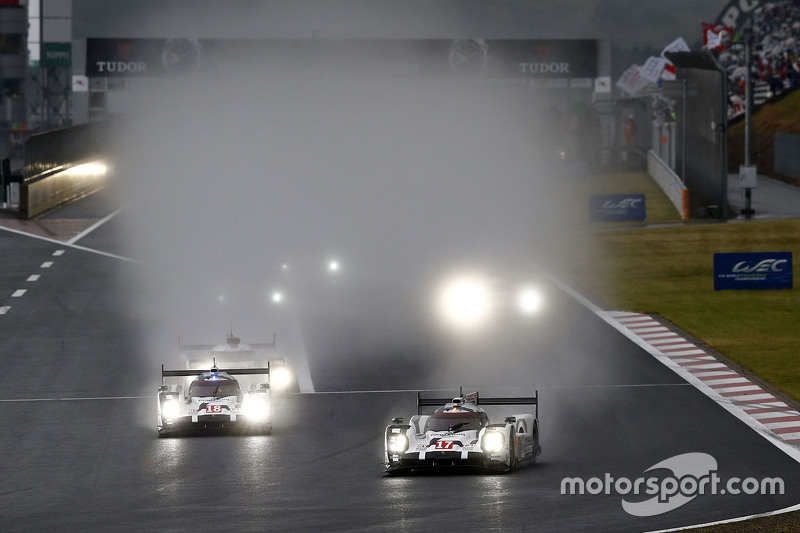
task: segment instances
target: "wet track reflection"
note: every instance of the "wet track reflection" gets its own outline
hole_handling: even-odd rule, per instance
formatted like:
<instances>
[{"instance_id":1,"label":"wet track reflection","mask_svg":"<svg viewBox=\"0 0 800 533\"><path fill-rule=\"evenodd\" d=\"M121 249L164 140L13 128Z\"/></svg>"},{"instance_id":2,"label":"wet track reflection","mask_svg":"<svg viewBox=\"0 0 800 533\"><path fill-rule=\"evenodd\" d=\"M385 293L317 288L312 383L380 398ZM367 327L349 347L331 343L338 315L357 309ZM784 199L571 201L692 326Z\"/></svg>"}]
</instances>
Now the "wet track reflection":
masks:
<instances>
[{"instance_id":1,"label":"wet track reflection","mask_svg":"<svg viewBox=\"0 0 800 533\"><path fill-rule=\"evenodd\" d=\"M531 351L492 352L492 372L484 375L490 387L539 388L543 454L538 462L506 475L449 472L407 477L386 477L382 466L383 429L392 417L413 415L417 405L415 392L345 392L339 385L368 390L378 388L370 377L383 368L365 357L362 373L356 364L328 380L329 393L291 394L275 402L274 434L266 436L213 435L158 439L155 426L155 397L160 374L142 344L143 317L132 317L126 306L125 268L116 259L69 248L0 322L0 352L4 381L0 393L0 450L0 515L3 531L298 531L453 530L548 531L643 531L733 517L791 506L800 498L800 468L793 460L566 297L558 303L558 324ZM759 477L780 475L786 479L786 495L699 497L675 511L654 517L634 517L623 511L619 494L562 496L560 489L564 477L638 476L659 461L690 451L715 456L722 474ZM0 250L14 249L11 267L0 272L0 286L16 287L31 270L50 258L59 245L0 232ZM438 366L439 387L483 386L480 367L457 364ZM413 380L402 365L392 368L392 384ZM104 229L92 234L93 246L113 240L114 232ZM323 384L333 363L314 368L311 358L314 381Z\"/></svg>"}]
</instances>

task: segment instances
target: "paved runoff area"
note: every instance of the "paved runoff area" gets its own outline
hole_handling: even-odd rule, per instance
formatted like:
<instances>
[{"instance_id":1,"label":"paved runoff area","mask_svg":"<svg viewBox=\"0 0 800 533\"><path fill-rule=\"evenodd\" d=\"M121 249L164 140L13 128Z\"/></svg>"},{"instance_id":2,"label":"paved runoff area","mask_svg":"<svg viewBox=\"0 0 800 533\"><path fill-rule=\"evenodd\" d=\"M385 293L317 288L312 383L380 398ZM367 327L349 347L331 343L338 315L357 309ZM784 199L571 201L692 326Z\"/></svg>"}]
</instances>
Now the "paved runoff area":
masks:
<instances>
[{"instance_id":1,"label":"paved runoff area","mask_svg":"<svg viewBox=\"0 0 800 533\"><path fill-rule=\"evenodd\" d=\"M800 447L800 413L788 404L715 357L705 349L659 322L650 315L615 311L608 314L649 348L650 353L688 379L701 391L721 405L741 418L749 419L755 429L763 428L763 432L795 447Z\"/></svg>"}]
</instances>

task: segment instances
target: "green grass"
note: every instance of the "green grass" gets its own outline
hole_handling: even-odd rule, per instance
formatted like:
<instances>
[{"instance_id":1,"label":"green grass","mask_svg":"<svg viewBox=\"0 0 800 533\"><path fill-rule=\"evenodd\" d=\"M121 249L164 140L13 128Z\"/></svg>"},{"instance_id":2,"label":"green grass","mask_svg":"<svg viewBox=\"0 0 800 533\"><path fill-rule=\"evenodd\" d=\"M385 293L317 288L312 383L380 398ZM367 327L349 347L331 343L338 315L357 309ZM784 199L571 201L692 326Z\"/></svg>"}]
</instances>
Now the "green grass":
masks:
<instances>
[{"instance_id":1,"label":"green grass","mask_svg":"<svg viewBox=\"0 0 800 533\"><path fill-rule=\"evenodd\" d=\"M560 271L560 275L605 308L659 315L718 351L796 400L800 400L800 323L800 296L797 289L760 291L715 291L713 287L713 253L721 252L792 251L796 258L800 245L800 219L717 224L681 222L675 209L645 173L591 177L576 197L576 202L588 201L588 195L597 192L645 192L647 196L648 223L676 223L665 227L642 227L641 223L617 223L612 226L585 221L585 246L579 246L570 261L572 268ZM793 275L799 280L800 266L795 260Z\"/></svg>"}]
</instances>

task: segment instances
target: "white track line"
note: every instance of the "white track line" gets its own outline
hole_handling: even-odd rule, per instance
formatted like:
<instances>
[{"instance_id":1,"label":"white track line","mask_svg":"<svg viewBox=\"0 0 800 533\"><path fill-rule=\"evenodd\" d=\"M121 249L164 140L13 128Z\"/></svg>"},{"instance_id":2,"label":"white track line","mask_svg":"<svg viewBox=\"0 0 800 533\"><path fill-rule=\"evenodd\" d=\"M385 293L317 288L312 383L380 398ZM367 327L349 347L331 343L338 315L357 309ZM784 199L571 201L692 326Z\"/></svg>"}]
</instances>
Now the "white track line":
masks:
<instances>
[{"instance_id":1,"label":"white track line","mask_svg":"<svg viewBox=\"0 0 800 533\"><path fill-rule=\"evenodd\" d=\"M119 397L73 397L51 398L30 398L8 399L0 399L0 403L38 402L65 401L96 401L138 399L150 399L153 397L147 396L123 396Z\"/></svg>"},{"instance_id":2,"label":"white track line","mask_svg":"<svg viewBox=\"0 0 800 533\"><path fill-rule=\"evenodd\" d=\"M104 256L128 262L141 263L140 261L126 257L81 246L76 244L72 244L52 238L41 236L18 230L1 226L0 227L0 231L4 231L47 242L79 250ZM62 255L59 253L55 253L52 255ZM63 253L63 249L59 251Z\"/></svg>"},{"instance_id":3,"label":"white track line","mask_svg":"<svg viewBox=\"0 0 800 533\"><path fill-rule=\"evenodd\" d=\"M71 239L65 242L67 245L71 245L75 243L81 239L109 221L115 217L124 210L123 206L115 211L98 221L93 224L82 232L75 236Z\"/></svg>"}]
</instances>

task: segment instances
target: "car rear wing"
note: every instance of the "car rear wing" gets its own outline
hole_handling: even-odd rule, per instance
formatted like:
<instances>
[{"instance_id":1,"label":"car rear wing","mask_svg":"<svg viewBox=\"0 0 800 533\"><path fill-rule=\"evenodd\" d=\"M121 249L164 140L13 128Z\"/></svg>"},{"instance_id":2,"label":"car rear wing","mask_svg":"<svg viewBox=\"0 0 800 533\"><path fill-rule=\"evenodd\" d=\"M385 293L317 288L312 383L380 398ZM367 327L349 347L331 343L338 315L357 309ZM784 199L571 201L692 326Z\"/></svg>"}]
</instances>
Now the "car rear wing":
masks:
<instances>
[{"instance_id":1,"label":"car rear wing","mask_svg":"<svg viewBox=\"0 0 800 533\"><path fill-rule=\"evenodd\" d=\"M536 405L536 410L535 415L538 420L538 408L539 404L538 395L538 390L535 390L534 396L524 397L480 397L477 391L464 396L462 391L459 391L459 397L470 403L477 405ZM427 398L423 397L423 393L419 392L417 400L417 413L421 414L421 407L438 407L453 402L453 398Z\"/></svg>"},{"instance_id":2,"label":"car rear wing","mask_svg":"<svg viewBox=\"0 0 800 533\"><path fill-rule=\"evenodd\" d=\"M179 351L211 351L224 343L210 344L183 344L181 338L181 334L178 334L178 345ZM276 333L273 332L273 338L271 342L255 343L245 343L253 349L265 349L274 350L277 346ZM231 335L225 341L227 342L230 339L235 339L237 344L241 341L238 338Z\"/></svg>"},{"instance_id":3,"label":"car rear wing","mask_svg":"<svg viewBox=\"0 0 800 533\"><path fill-rule=\"evenodd\" d=\"M270 375L269 363L267 363L267 367L253 368L216 369L216 373L225 373L231 375ZM171 370L165 370L163 363L161 367L162 383L166 377L177 377L198 376L211 371L210 369L193 369Z\"/></svg>"}]
</instances>

